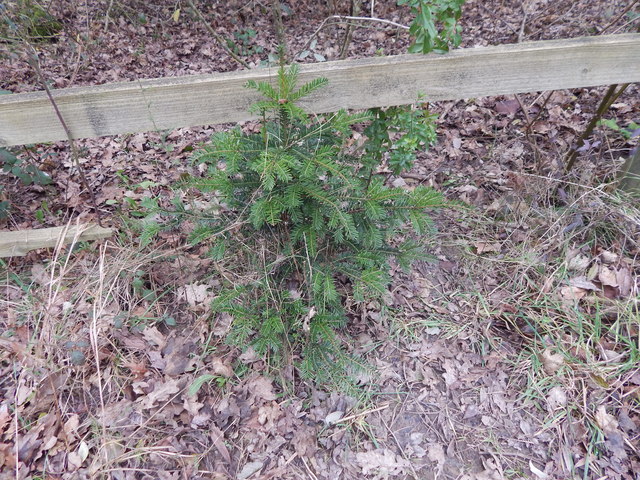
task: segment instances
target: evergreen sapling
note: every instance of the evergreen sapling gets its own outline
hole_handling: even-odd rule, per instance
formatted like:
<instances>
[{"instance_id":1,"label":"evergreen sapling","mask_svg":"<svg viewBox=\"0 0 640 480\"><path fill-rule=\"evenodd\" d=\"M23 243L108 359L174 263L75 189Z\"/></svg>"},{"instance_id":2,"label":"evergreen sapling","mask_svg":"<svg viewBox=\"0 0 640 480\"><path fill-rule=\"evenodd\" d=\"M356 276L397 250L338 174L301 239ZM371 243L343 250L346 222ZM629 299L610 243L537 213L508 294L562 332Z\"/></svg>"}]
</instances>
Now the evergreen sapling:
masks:
<instances>
[{"instance_id":1,"label":"evergreen sapling","mask_svg":"<svg viewBox=\"0 0 640 480\"><path fill-rule=\"evenodd\" d=\"M356 365L338 334L349 318L342 301L349 295L357 302L381 299L390 283L389 261L392 256L404 267L425 254L422 244L414 240L395 241L409 223L419 238L429 234L432 225L427 211L448 204L436 190L420 186L412 190L388 186L378 168L386 160L392 173L397 175L412 166L416 151L436 141L433 117L420 109L392 109L353 114L341 111L318 118L309 116L296 102L327 84L327 79L319 78L297 87L298 67L294 65L287 69L281 66L275 83L249 81L248 86L266 97L252 107L262 119L260 132L246 134L237 129L213 135L212 142L195 155L195 162L206 165L206 174L200 178L189 178L180 183L180 190L198 198L189 203L178 196L170 213L177 223L188 221L191 226L189 242L210 244L209 255L216 260L224 284L213 303L213 312L230 314L234 320L227 341L242 348L252 347L274 365L295 363L304 377L343 387L348 380L345 372ZM355 151L347 146L354 124L367 123L365 147ZM153 235L160 227L152 220L145 230Z\"/></svg>"}]
</instances>

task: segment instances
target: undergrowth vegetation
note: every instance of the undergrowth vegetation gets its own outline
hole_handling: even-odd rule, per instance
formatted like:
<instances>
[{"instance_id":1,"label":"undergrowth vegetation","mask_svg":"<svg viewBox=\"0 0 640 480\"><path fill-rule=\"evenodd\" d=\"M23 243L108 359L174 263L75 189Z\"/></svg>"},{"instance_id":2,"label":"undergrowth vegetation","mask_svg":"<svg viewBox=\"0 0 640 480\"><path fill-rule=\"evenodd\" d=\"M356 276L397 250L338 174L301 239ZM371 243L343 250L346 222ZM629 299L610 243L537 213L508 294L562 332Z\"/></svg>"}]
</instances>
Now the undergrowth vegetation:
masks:
<instances>
[{"instance_id":1,"label":"undergrowth vegetation","mask_svg":"<svg viewBox=\"0 0 640 480\"><path fill-rule=\"evenodd\" d=\"M471 236L464 235L455 245L466 247L466 270L475 282L460 281L460 291L475 292L466 298L480 315L454 325L445 318L431 324L441 327L443 334L463 335L472 340L480 352L497 352L513 366L515 387L519 390L521 400L546 419L538 435L563 434L569 444L584 442L585 452L577 455L565 448L562 457L565 469L586 479L604 474L601 465L611 461L620 469L628 459L624 444L626 426L618 422L617 411L626 419L640 413L636 393L640 356L640 304L634 271L640 254L640 215L635 198L623 192L606 193L606 186L565 185L562 191L564 200L560 206L551 202L558 187L556 182L531 174L518 195L500 199L485 213L475 210L466 211L462 222L465 231L474 232Z\"/></svg>"},{"instance_id":2,"label":"undergrowth vegetation","mask_svg":"<svg viewBox=\"0 0 640 480\"><path fill-rule=\"evenodd\" d=\"M227 341L244 349L250 346L276 366L295 363L305 378L342 386L358 360L347 353L337 332L347 324L349 313L343 305L347 293L357 302L373 301L381 304L390 280L388 259L393 258L406 269L414 259L425 256L423 244L432 227L427 211L448 204L441 194L431 188L419 187L412 190L388 186L379 167L387 159L389 171L396 175L412 166L417 149L428 147L435 139L433 116L420 109L399 108L355 114L340 111L322 118L310 118L296 103L328 82L321 78L297 87L298 71L296 66L279 70L276 84L251 82L247 85L266 97L252 107L262 120L260 132L245 134L238 129L217 134L193 159L207 170L202 177L184 178L170 211L155 210L144 224L143 243L163 227L190 229L188 240L193 246L205 242L210 246L208 254L225 280L213 303L213 313L232 315L233 325ZM353 125L366 123L364 145L360 148L351 141ZM408 222L422 240L416 241L409 234L398 240ZM154 219L161 212L170 220L163 225Z\"/></svg>"}]
</instances>

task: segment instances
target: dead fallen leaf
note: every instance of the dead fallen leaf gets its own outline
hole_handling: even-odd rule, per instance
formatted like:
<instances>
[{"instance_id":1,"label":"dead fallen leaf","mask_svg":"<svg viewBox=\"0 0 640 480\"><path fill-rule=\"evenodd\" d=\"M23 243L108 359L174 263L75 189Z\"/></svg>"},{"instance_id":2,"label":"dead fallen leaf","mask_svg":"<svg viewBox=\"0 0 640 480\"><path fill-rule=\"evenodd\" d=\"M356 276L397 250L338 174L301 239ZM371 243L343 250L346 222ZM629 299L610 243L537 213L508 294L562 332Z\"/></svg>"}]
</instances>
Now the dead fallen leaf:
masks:
<instances>
[{"instance_id":1,"label":"dead fallen leaf","mask_svg":"<svg viewBox=\"0 0 640 480\"><path fill-rule=\"evenodd\" d=\"M606 412L606 408L604 405L600 405L597 410L595 414L595 419L597 424L606 434L615 431L618 427L618 423L614 416Z\"/></svg>"},{"instance_id":2,"label":"dead fallen leaf","mask_svg":"<svg viewBox=\"0 0 640 480\"><path fill-rule=\"evenodd\" d=\"M150 409L154 407L157 403L166 402L175 394L181 390L177 379L168 378L163 384L156 384L154 390L153 390L145 396L141 397L140 403L143 408Z\"/></svg>"},{"instance_id":3,"label":"dead fallen leaf","mask_svg":"<svg viewBox=\"0 0 640 480\"><path fill-rule=\"evenodd\" d=\"M485 253L501 253L501 244L497 242L490 243L488 242L476 242L474 245L476 249L478 255Z\"/></svg>"},{"instance_id":4,"label":"dead fallen leaf","mask_svg":"<svg viewBox=\"0 0 640 480\"><path fill-rule=\"evenodd\" d=\"M206 311L210 308L210 304L214 297L214 296L210 291L211 286L203 284L194 284L185 285L177 289L178 298L185 300L191 309L199 311Z\"/></svg>"},{"instance_id":5,"label":"dead fallen leaf","mask_svg":"<svg viewBox=\"0 0 640 480\"><path fill-rule=\"evenodd\" d=\"M515 99L509 99L511 100L498 101L495 105L495 111L501 114L505 114L512 115L516 113L520 109L519 102Z\"/></svg>"},{"instance_id":6,"label":"dead fallen leaf","mask_svg":"<svg viewBox=\"0 0 640 480\"><path fill-rule=\"evenodd\" d=\"M618 269L616 275L616 279L618 284L619 292L620 296L625 297L629 296L631 292L633 285L633 279L631 273L629 269L625 267Z\"/></svg>"},{"instance_id":7,"label":"dead fallen leaf","mask_svg":"<svg viewBox=\"0 0 640 480\"><path fill-rule=\"evenodd\" d=\"M610 268L606 266L602 265L598 274L598 278L603 285L607 285L613 287L618 287L618 282L616 272Z\"/></svg>"},{"instance_id":8,"label":"dead fallen leaf","mask_svg":"<svg viewBox=\"0 0 640 480\"><path fill-rule=\"evenodd\" d=\"M548 393L546 399L549 412L553 412L557 410L566 406L568 399L567 395L565 391L562 387L558 386L553 386Z\"/></svg>"},{"instance_id":9,"label":"dead fallen leaf","mask_svg":"<svg viewBox=\"0 0 640 480\"><path fill-rule=\"evenodd\" d=\"M264 462L258 461L250 462L246 463L237 476L238 480L246 480L255 473L262 469Z\"/></svg>"},{"instance_id":10,"label":"dead fallen leaf","mask_svg":"<svg viewBox=\"0 0 640 480\"><path fill-rule=\"evenodd\" d=\"M399 456L389 449L379 448L379 449L363 452L356 453L356 460L360 466L364 475L367 475L371 473L376 474L376 478L387 478L393 475L400 475L406 472L409 464L406 460Z\"/></svg>"},{"instance_id":11,"label":"dead fallen leaf","mask_svg":"<svg viewBox=\"0 0 640 480\"><path fill-rule=\"evenodd\" d=\"M564 359L563 355L559 354L554 354L551 350L547 348L542 353L540 356L540 360L542 363L544 371L549 375L554 375L564 364Z\"/></svg>"},{"instance_id":12,"label":"dead fallen leaf","mask_svg":"<svg viewBox=\"0 0 640 480\"><path fill-rule=\"evenodd\" d=\"M166 339L164 335L154 326L146 326L142 333L146 340L151 343L157 345L161 349L165 348L166 343Z\"/></svg>"},{"instance_id":13,"label":"dead fallen leaf","mask_svg":"<svg viewBox=\"0 0 640 480\"><path fill-rule=\"evenodd\" d=\"M213 373L213 374L222 376L228 378L232 377L234 374L233 370L230 365L224 363L222 359L218 357L210 357L207 362L207 364Z\"/></svg>"},{"instance_id":14,"label":"dead fallen leaf","mask_svg":"<svg viewBox=\"0 0 640 480\"><path fill-rule=\"evenodd\" d=\"M214 445L218 451L227 463L231 463L231 457L228 449L224 441L224 433L217 427L213 424L209 424L208 428L210 436Z\"/></svg>"},{"instance_id":15,"label":"dead fallen leaf","mask_svg":"<svg viewBox=\"0 0 640 480\"><path fill-rule=\"evenodd\" d=\"M269 401L275 400L277 398L274 392L272 381L267 378L263 376L257 376L247 382L247 389L250 393L253 398L261 398L262 400Z\"/></svg>"}]
</instances>

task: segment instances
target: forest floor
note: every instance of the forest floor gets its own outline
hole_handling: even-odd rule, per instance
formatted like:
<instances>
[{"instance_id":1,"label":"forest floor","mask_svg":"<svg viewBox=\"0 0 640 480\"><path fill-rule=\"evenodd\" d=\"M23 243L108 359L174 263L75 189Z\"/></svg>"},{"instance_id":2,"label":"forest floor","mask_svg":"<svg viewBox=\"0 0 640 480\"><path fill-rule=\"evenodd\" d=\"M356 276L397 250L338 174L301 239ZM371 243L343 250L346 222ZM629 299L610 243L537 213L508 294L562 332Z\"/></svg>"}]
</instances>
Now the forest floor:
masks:
<instances>
[{"instance_id":1,"label":"forest floor","mask_svg":"<svg viewBox=\"0 0 640 480\"><path fill-rule=\"evenodd\" d=\"M190 153L226 125L78 140L81 162L105 224L120 232L114 239L69 250L38 251L0 263L0 479L354 479L638 479L640 437L640 209L637 200L615 191L614 175L639 140L599 126L569 176L561 175L564 157L591 118L606 87L431 103L438 116L438 144L422 155L410 174L390 179L397 185L429 185L472 208L434 213L438 230L432 249L436 262L418 262L409 273L395 268L384 315L377 304L353 306L346 334L351 352L365 358L371 368L358 376L356 393L328 392L300 379L292 367L273 373L251 349L242 352L223 343L230 318L208 314L216 289L215 266L196 249L187 250L179 233L167 234L142 250L128 226L145 198L166 194L181 174L197 172ZM56 88L149 78L229 71L242 68L215 42L185 2L124 0L85 2L57 0L50 7L63 26L53 40L35 44L44 77ZM639 5L629 0L469 0L463 9L463 47L629 32L637 28ZM0 227L11 230L97 220L96 211L71 159L68 141L15 149L24 162L34 162L51 175L52 184L25 186L5 173L0 174L11 212ZM275 50L275 36L266 2L229 0L200 3L203 14L246 62L257 69ZM300 0L286 3L284 22L290 52L301 52L302 63L339 59L346 25L333 24L313 34L328 16L348 13L347 2ZM405 53L410 41L407 33L387 24L362 22L348 45L347 58ZM0 64L0 89L15 93L42 89L21 45L13 45ZM640 91L632 84L605 116L623 127L640 120ZM360 14L410 24L409 9L385 0L363 3Z\"/></svg>"}]
</instances>

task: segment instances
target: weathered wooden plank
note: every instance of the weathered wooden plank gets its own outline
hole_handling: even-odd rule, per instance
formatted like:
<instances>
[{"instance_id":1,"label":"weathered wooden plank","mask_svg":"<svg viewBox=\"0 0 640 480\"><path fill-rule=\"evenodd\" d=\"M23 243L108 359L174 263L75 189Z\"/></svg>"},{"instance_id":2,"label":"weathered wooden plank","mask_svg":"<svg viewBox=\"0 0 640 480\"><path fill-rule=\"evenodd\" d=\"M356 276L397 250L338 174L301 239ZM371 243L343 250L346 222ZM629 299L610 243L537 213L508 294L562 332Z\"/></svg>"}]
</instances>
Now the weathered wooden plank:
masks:
<instances>
[{"instance_id":1,"label":"weathered wooden plank","mask_svg":"<svg viewBox=\"0 0 640 480\"><path fill-rule=\"evenodd\" d=\"M640 81L640 34L618 35L526 43L456 50L445 55L405 55L329 62L301 66L301 82L323 75L329 79L329 86L307 100L304 107L316 113L335 111L342 108L360 109L413 103L421 93L430 101L457 99L545 90L583 87ZM275 69L257 69L220 74L156 79L59 90L54 91L54 96L67 123L75 138L90 137L246 120L252 118L247 109L260 96L244 87L248 79L261 80L274 78ZM44 92L0 96L0 146L63 140L66 136Z\"/></svg>"},{"instance_id":2,"label":"weathered wooden plank","mask_svg":"<svg viewBox=\"0 0 640 480\"><path fill-rule=\"evenodd\" d=\"M81 225L28 230L11 231L11 232L0 231L0 258L16 256L23 256L32 250L42 248L52 248L57 246L61 242L65 244L73 242L88 241L96 240L110 237L113 233L112 229L102 227L92 224Z\"/></svg>"}]
</instances>

